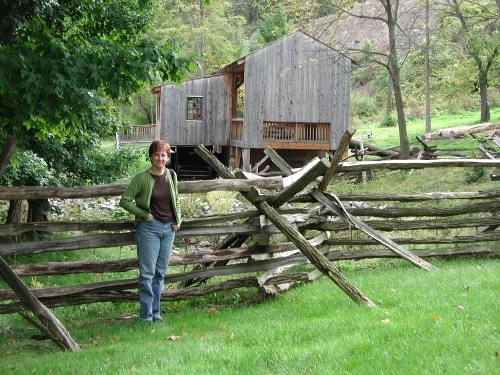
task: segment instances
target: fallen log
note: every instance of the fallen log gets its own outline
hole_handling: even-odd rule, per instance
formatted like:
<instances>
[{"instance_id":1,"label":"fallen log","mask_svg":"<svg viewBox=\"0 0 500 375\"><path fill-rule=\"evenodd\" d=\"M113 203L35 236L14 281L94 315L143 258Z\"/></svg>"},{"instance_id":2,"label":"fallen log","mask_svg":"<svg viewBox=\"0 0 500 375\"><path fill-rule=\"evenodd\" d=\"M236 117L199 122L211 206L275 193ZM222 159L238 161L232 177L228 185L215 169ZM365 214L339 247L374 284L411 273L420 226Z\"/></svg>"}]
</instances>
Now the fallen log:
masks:
<instances>
[{"instance_id":1,"label":"fallen log","mask_svg":"<svg viewBox=\"0 0 500 375\"><path fill-rule=\"evenodd\" d=\"M455 139L460 138L466 135L487 132L491 132L495 130L500 129L500 124L484 123L483 124L471 125L466 125L457 127L438 130L428 133L423 134L423 138L426 140L445 139Z\"/></svg>"},{"instance_id":2,"label":"fallen log","mask_svg":"<svg viewBox=\"0 0 500 375\"><path fill-rule=\"evenodd\" d=\"M351 139L349 142L349 146L354 149L362 150L366 149L372 153L370 154L376 155L382 157L397 157L401 154L398 152L396 152L389 149L383 149L381 148L368 143L357 141L359 140Z\"/></svg>"}]
</instances>

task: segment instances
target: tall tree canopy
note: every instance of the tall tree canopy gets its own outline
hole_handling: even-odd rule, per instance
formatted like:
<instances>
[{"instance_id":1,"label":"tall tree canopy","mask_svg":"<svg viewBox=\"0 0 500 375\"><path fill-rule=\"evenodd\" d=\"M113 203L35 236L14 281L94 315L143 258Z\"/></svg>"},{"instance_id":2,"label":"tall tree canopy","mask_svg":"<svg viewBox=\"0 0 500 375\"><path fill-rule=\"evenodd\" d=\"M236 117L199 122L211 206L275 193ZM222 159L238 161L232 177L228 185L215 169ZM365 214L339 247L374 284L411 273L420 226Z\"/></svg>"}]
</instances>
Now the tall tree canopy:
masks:
<instances>
[{"instance_id":1,"label":"tall tree canopy","mask_svg":"<svg viewBox=\"0 0 500 375\"><path fill-rule=\"evenodd\" d=\"M110 122L113 100L126 98L159 75L161 79L177 82L193 67L190 59L178 56L173 42L157 40L146 35L153 18L156 4L154 0L74 0L56 1L0 0L0 132L18 137L22 146L22 140L31 141L26 135L30 134L42 139L48 136L58 140L68 138L75 140L89 132L114 131L116 123Z\"/></svg>"},{"instance_id":2,"label":"tall tree canopy","mask_svg":"<svg viewBox=\"0 0 500 375\"><path fill-rule=\"evenodd\" d=\"M500 13L499 2L495 3L491 0L465 0L461 1L453 0L445 0L439 3L441 10L442 23L447 26L442 28L442 33L446 36L474 62L477 70L477 75L475 82L479 91L481 102L481 114L480 121L485 122L490 120L490 114L487 90L489 83L489 73L494 67L500 63Z\"/></svg>"}]
</instances>

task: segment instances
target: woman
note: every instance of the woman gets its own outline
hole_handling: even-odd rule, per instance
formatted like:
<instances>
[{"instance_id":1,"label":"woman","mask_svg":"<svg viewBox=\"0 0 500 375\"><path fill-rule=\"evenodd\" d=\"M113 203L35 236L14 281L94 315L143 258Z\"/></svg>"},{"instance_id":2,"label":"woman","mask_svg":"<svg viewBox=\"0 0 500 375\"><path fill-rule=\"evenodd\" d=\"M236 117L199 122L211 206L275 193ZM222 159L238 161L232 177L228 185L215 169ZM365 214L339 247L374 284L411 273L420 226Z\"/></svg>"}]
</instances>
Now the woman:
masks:
<instances>
[{"instance_id":1,"label":"woman","mask_svg":"<svg viewBox=\"0 0 500 375\"><path fill-rule=\"evenodd\" d=\"M139 277L138 290L140 306L140 322L163 321L160 313L160 301L165 275L167 269L175 235L175 231L179 230L181 223L181 211L178 197L177 178L175 172L166 168L166 164L170 157L171 150L169 144L159 140L154 140L149 148L150 168L135 175L130 184L126 189L120 201L120 206L135 216L136 235L135 235L139 265Z\"/></svg>"}]
</instances>

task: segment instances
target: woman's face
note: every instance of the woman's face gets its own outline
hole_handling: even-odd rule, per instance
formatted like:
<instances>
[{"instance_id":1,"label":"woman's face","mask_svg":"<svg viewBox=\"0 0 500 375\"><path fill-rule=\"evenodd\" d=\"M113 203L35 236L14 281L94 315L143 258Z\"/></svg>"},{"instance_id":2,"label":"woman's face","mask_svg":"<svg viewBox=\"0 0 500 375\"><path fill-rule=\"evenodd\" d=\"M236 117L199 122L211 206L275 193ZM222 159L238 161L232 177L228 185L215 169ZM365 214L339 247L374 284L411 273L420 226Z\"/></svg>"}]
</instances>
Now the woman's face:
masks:
<instances>
[{"instance_id":1,"label":"woman's face","mask_svg":"<svg viewBox=\"0 0 500 375\"><path fill-rule=\"evenodd\" d=\"M156 167L161 168L165 167L166 164L168 160L168 156L166 152L162 151L157 151L150 157L152 165L154 165Z\"/></svg>"}]
</instances>

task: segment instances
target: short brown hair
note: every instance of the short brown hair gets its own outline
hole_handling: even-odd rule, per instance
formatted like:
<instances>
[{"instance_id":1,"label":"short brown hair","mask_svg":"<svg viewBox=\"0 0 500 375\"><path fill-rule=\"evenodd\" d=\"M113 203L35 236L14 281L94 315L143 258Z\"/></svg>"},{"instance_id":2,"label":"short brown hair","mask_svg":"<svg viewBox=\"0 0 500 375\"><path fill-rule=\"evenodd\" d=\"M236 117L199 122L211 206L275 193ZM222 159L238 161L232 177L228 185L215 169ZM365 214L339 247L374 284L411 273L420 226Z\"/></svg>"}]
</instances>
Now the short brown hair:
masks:
<instances>
[{"instance_id":1,"label":"short brown hair","mask_svg":"<svg viewBox=\"0 0 500 375\"><path fill-rule=\"evenodd\" d=\"M164 151L167 155L169 159L170 158L171 150L170 145L167 143L161 140L154 140L149 147L149 157L150 157L155 153L160 151Z\"/></svg>"}]
</instances>

